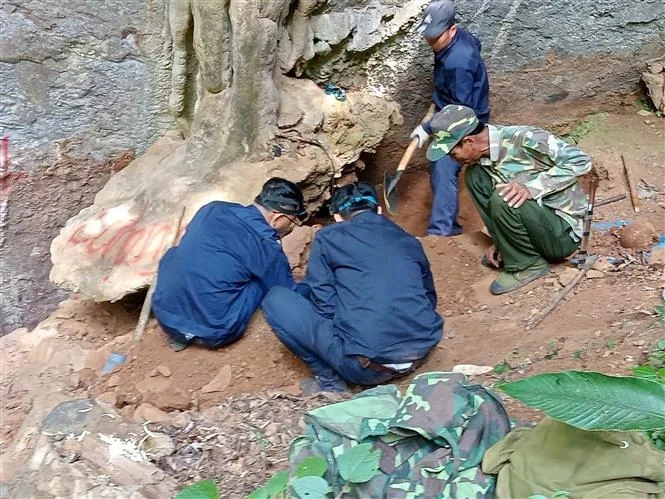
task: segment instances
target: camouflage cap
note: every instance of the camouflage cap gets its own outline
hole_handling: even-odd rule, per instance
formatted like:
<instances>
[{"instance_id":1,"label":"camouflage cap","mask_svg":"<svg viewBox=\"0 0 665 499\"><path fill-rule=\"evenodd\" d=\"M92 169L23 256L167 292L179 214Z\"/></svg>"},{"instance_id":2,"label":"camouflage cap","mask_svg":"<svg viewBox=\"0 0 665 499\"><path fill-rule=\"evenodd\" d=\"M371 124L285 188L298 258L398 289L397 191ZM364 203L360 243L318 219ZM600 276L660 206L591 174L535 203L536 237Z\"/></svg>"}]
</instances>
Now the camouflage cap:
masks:
<instances>
[{"instance_id":1,"label":"camouflage cap","mask_svg":"<svg viewBox=\"0 0 665 499\"><path fill-rule=\"evenodd\" d=\"M474 130L479 125L479 121L473 110L465 106L457 105L448 105L434 115L429 124L432 130L433 139L427 151L427 158L431 161L436 161L447 155L462 139Z\"/></svg>"}]
</instances>

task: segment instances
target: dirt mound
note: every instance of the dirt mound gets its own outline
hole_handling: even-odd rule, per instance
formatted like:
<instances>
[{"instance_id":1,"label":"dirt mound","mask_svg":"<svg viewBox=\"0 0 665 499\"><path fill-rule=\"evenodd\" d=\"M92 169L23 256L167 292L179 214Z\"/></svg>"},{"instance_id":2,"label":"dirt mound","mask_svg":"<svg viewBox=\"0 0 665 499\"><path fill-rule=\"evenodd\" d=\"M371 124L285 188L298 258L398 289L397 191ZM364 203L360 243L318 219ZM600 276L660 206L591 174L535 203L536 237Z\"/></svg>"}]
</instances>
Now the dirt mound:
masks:
<instances>
[{"instance_id":1,"label":"dirt mound","mask_svg":"<svg viewBox=\"0 0 665 499\"><path fill-rule=\"evenodd\" d=\"M194 346L180 352L175 352L169 347L167 337L153 320L148 327L141 343L134 348L127 364L112 375L99 378L89 387L92 397L109 391L117 394L118 406L132 408L142 403L149 403L165 411L205 408L219 404L230 396L245 393L256 393L269 389L281 388L298 393L298 381L308 373L306 367L280 343L259 313L253 320L241 340L228 347L214 351ZM229 373L230 382L220 385L216 391L202 390L221 372ZM158 371L165 369L169 376L165 376Z\"/></svg>"}]
</instances>

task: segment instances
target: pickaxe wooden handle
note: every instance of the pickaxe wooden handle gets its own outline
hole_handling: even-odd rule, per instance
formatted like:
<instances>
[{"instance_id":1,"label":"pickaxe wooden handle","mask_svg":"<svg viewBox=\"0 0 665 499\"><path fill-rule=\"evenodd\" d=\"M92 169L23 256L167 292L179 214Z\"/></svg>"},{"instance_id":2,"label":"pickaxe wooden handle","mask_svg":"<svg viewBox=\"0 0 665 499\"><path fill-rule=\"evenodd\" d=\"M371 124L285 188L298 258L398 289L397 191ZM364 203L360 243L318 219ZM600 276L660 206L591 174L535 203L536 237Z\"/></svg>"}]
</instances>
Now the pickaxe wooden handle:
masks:
<instances>
[{"instance_id":1,"label":"pickaxe wooden handle","mask_svg":"<svg viewBox=\"0 0 665 499\"><path fill-rule=\"evenodd\" d=\"M418 147L418 139L417 137L412 140L407 148L404 153L395 171L404 171L408 165L413 155ZM421 121L421 125L422 124L429 122L435 113L435 104L431 104L427 112Z\"/></svg>"}]
</instances>

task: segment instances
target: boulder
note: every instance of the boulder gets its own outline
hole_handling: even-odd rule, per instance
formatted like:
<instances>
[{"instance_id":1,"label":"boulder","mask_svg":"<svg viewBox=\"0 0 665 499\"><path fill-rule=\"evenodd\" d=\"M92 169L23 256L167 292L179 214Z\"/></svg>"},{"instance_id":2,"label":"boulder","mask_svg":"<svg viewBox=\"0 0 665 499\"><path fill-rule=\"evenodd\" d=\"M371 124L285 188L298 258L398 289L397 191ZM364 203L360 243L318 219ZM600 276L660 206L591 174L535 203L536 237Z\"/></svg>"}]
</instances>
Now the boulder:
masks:
<instances>
[{"instance_id":1,"label":"boulder","mask_svg":"<svg viewBox=\"0 0 665 499\"><path fill-rule=\"evenodd\" d=\"M204 144L201 137L215 134L223 117L214 115L215 106L208 107L192 135L187 140L175 132L158 139L146 152L113 177L95 198L95 203L71 219L51 244L52 266L50 278L54 284L97 301L113 301L150 284L160 257L179 236L199 208L215 199L249 204L269 177L281 176L299 183L303 188L310 211L315 210L327 199L332 178L341 176L344 166L355 162L362 152L375 148L399 114L393 102L364 93L349 92L345 102L336 101L309 81L282 78L279 85L285 94L299 95L299 99L291 101L300 117L295 127L279 131L272 142L279 147L280 155L260 150L251 156L225 163L228 158L212 158L212 151L224 145L214 141ZM186 212L181 227L177 223L183 206Z\"/></svg>"},{"instance_id":2,"label":"boulder","mask_svg":"<svg viewBox=\"0 0 665 499\"><path fill-rule=\"evenodd\" d=\"M645 220L639 220L626 226L621 230L620 239L621 245L625 248L637 250L642 250L647 249L647 247L658 240L657 233L653 225L649 222Z\"/></svg>"}]
</instances>

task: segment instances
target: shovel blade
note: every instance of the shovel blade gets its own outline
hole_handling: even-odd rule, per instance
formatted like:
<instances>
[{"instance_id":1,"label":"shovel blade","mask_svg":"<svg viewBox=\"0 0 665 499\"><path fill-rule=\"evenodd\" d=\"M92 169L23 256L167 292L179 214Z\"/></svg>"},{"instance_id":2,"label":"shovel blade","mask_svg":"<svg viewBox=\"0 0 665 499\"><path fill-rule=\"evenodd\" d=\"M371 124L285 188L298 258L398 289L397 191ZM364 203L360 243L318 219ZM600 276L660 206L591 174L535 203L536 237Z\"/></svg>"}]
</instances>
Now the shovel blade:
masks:
<instances>
[{"instance_id":1,"label":"shovel blade","mask_svg":"<svg viewBox=\"0 0 665 499\"><path fill-rule=\"evenodd\" d=\"M384 179L383 186L384 200L386 208L390 213L397 213L397 210L399 202L399 196L396 188L404 170L399 170L392 174L384 171Z\"/></svg>"}]
</instances>

